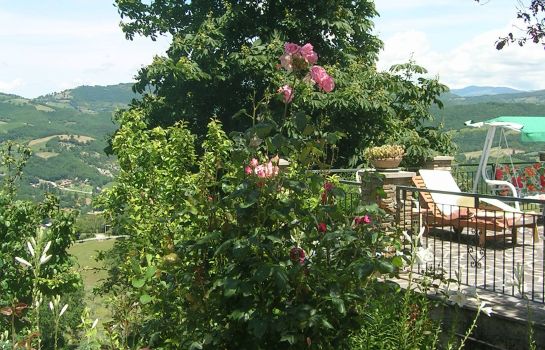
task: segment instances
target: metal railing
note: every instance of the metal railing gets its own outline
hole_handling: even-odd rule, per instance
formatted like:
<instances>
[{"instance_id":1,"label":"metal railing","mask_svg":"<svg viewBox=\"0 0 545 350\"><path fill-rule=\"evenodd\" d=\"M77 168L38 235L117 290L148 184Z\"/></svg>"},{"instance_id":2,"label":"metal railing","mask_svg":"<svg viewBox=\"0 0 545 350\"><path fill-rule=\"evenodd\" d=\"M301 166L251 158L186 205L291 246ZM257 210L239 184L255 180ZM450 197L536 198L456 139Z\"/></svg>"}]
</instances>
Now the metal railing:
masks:
<instances>
[{"instance_id":1,"label":"metal railing","mask_svg":"<svg viewBox=\"0 0 545 350\"><path fill-rule=\"evenodd\" d=\"M471 192L473 188L475 176L477 172L478 164L462 163L464 164L457 164L453 165L452 170L452 174L459 186L462 190L467 192ZM482 179L482 177L479 177L478 189L477 192L484 194L492 194L491 190ZM502 164L488 163L485 168L489 178L494 180L497 165L504 165ZM533 164L536 162L512 162L507 165L522 166L528 166Z\"/></svg>"},{"instance_id":2,"label":"metal railing","mask_svg":"<svg viewBox=\"0 0 545 350\"><path fill-rule=\"evenodd\" d=\"M456 279L462 284L494 292L545 303L545 247L543 241L544 224L543 220L545 204L543 200L524 199L463 192L457 193L404 186L398 186L396 191L397 201L397 221L412 234L416 234L422 226L426 230L421 244L433 253L433 259L413 268L419 273L439 273L450 279ZM502 210L497 206L507 199L519 201L537 209L533 212L518 212Z\"/></svg>"}]
</instances>

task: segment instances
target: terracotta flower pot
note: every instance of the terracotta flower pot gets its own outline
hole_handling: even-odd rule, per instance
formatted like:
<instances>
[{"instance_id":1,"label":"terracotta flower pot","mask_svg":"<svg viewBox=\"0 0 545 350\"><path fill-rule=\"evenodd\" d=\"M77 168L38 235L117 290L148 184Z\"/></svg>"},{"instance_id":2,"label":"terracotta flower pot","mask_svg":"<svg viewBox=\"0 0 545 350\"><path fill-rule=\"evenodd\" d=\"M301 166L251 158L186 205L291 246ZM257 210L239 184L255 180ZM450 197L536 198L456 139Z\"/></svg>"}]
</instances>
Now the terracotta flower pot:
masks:
<instances>
[{"instance_id":1,"label":"terracotta flower pot","mask_svg":"<svg viewBox=\"0 0 545 350\"><path fill-rule=\"evenodd\" d=\"M375 168L376 169L391 169L398 168L401 162L402 159L403 158L400 157L396 158L376 159L375 159L371 161L371 162Z\"/></svg>"}]
</instances>

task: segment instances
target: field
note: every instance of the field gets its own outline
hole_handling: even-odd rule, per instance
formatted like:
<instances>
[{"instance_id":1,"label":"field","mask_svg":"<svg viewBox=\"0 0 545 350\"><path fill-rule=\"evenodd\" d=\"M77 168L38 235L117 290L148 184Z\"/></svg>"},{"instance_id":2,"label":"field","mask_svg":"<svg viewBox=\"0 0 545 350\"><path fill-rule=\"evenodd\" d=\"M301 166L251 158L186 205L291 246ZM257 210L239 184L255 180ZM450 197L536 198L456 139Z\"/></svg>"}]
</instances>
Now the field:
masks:
<instances>
[{"instance_id":1,"label":"field","mask_svg":"<svg viewBox=\"0 0 545 350\"><path fill-rule=\"evenodd\" d=\"M92 317L98 318L101 322L108 319L110 315L101 297L93 295L93 290L99 283L103 279L107 276L106 271L102 269L104 266L95 260L98 252L111 249L115 241L116 240L111 239L109 240L96 240L79 243L74 244L70 249L70 253L76 257L79 266L78 268L82 276L85 290L85 299L87 306L91 309Z\"/></svg>"},{"instance_id":2,"label":"field","mask_svg":"<svg viewBox=\"0 0 545 350\"><path fill-rule=\"evenodd\" d=\"M513 154L525 153L525 151L523 150L513 149L509 148L509 149L505 148L493 147L490 151L490 157L495 158L512 155ZM482 150L477 150L479 151L466 152L465 154L467 158L479 159L480 155L481 157Z\"/></svg>"}]
</instances>

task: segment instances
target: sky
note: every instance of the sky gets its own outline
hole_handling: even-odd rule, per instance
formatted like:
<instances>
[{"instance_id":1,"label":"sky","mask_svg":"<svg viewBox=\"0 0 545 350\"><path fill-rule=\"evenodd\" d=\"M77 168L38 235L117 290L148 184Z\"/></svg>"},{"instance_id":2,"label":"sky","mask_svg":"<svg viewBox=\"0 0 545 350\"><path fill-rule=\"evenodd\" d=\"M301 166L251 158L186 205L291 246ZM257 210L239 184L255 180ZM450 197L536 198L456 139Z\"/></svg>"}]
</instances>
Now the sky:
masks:
<instances>
[{"instance_id":1,"label":"sky","mask_svg":"<svg viewBox=\"0 0 545 350\"><path fill-rule=\"evenodd\" d=\"M154 42L147 38L137 38L133 41L126 40L119 26L120 18L111 0L0 0L0 92L17 94L29 98L82 85L106 85L132 81L138 69L152 62L153 56L164 54L170 40L164 37ZM385 43L377 66L383 71L393 64L407 62L411 57L419 64L428 69L430 76L436 76L451 88L459 88L470 85L504 86L525 90L545 89L545 49L535 44L520 48L516 44L498 52L494 47L495 39L513 29L517 0L486 0L483 5L471 0L375 0L380 17L375 19L375 32Z\"/></svg>"}]
</instances>

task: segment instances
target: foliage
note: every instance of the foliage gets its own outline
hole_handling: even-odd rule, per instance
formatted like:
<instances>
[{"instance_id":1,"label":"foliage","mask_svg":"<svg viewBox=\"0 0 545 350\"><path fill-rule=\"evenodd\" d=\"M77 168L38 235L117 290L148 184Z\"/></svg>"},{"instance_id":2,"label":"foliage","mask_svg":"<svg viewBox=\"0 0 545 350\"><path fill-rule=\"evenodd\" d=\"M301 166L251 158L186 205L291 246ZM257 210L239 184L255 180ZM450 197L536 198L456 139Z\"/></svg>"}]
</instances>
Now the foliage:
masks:
<instances>
[{"instance_id":1,"label":"foliage","mask_svg":"<svg viewBox=\"0 0 545 350\"><path fill-rule=\"evenodd\" d=\"M38 300L48 300L52 295L61 294L75 301L82 287L79 275L72 271L73 264L67 249L74 241L74 233L72 229L74 214L60 210L57 200L48 196L43 202L35 203L16 200L17 190L17 179L21 178L23 166L30 153L28 149L8 142L0 147L0 162L5 173L0 184L0 309L10 310L11 320L7 317L0 321L0 333L7 329L13 338L20 330L29 329L29 321L39 329L40 308ZM67 315L77 314L79 308L75 306ZM27 307L31 310L28 314L28 320L22 317ZM47 229L42 229L43 225L47 225ZM74 318L69 316L67 320Z\"/></svg>"},{"instance_id":2,"label":"foliage","mask_svg":"<svg viewBox=\"0 0 545 350\"><path fill-rule=\"evenodd\" d=\"M88 238L81 235L83 234L89 234L92 236L97 233L106 233L106 228L107 222L102 214L98 213L93 213L91 214L80 214L77 218L74 225L76 231L79 238Z\"/></svg>"},{"instance_id":3,"label":"foliage","mask_svg":"<svg viewBox=\"0 0 545 350\"><path fill-rule=\"evenodd\" d=\"M381 146L371 147L364 151L364 155L366 159L371 160L379 159L398 158L402 157L404 153L403 147L398 145L385 145Z\"/></svg>"},{"instance_id":4,"label":"foliage","mask_svg":"<svg viewBox=\"0 0 545 350\"><path fill-rule=\"evenodd\" d=\"M196 349L238 348L275 349L305 348L311 346L324 349L347 348L352 334L362 327L363 315L359 306L366 295L366 286L384 274L394 274L403 259L396 255L398 232L382 230L383 214L376 206L360 207L356 218L340 206L344 192L338 189L334 179L326 181L318 174L309 174L306 170L315 166L328 166L324 162L340 135L320 130L318 121L299 110L298 100L310 95L321 96L316 87L328 92L331 77L314 65L312 55L308 59L297 56L302 47L286 46L282 74L281 89L267 92L262 100L256 102L252 118L252 125L247 131L227 137L220 122L213 120L201 145L203 152L198 157L187 123L180 122L168 128L157 127L149 129L145 122L145 110L134 109L118 114L121 127L111 142L121 166L118 182L108 193L103 202L119 231L131 238L116 245L117 262L104 288L112 296L113 322L107 329L112 343L119 348L146 346L159 349L187 348ZM280 158L280 154L290 165L279 167Z\"/></svg>"},{"instance_id":5,"label":"foliage","mask_svg":"<svg viewBox=\"0 0 545 350\"><path fill-rule=\"evenodd\" d=\"M441 104L437 97L447 88L436 80L422 77L423 69L413 64L399 65L389 72L377 72L375 62L382 43L373 35L371 18L376 15L374 3L370 0L325 2L305 1L279 3L266 0L243 2L230 1L180 2L117 0L116 4L123 19L122 28L129 39L139 34L153 38L164 33L169 33L174 37L165 57L156 57L153 63L139 72L135 91L143 95L141 100L133 102L130 108L145 111L145 121L149 128L172 125L182 119L201 141L204 137L208 122L212 116L221 121L226 132L242 131L251 126L255 102L263 99L271 88L280 86L281 77L274 60L280 53L281 42L312 42L320 57L320 62L335 78L336 89L330 94L321 95L311 90L302 90L297 109L314 120L321 130L343 134L328 162L332 162L337 166L358 164L362 159L362 150L369 146L384 144L394 134L413 129L423 138L428 137L420 124L433 118L428 110L431 104ZM431 151L443 146L436 143L451 141L435 137L428 145Z\"/></svg>"},{"instance_id":6,"label":"foliage","mask_svg":"<svg viewBox=\"0 0 545 350\"><path fill-rule=\"evenodd\" d=\"M517 18L522 20L526 26L525 33L519 36L510 32L504 37L499 38L496 43L496 48L500 50L510 43L516 42L519 46L523 46L529 41L535 44L541 44L545 47L545 0L531 0L528 5L524 4L520 1L519 5L521 6L517 11ZM482 0L474 0L479 2Z\"/></svg>"},{"instance_id":7,"label":"foliage","mask_svg":"<svg viewBox=\"0 0 545 350\"><path fill-rule=\"evenodd\" d=\"M439 325L430 320L426 315L433 304L425 297L416 293L409 293L408 308L405 308L404 292L399 290L399 286L392 284L377 284L368 289L369 295L361 307L362 311L366 317L363 325L351 340L351 348L360 350L369 349L437 349L436 338L439 329ZM402 330L408 327L410 329L408 341L402 346L404 339Z\"/></svg>"}]
</instances>

